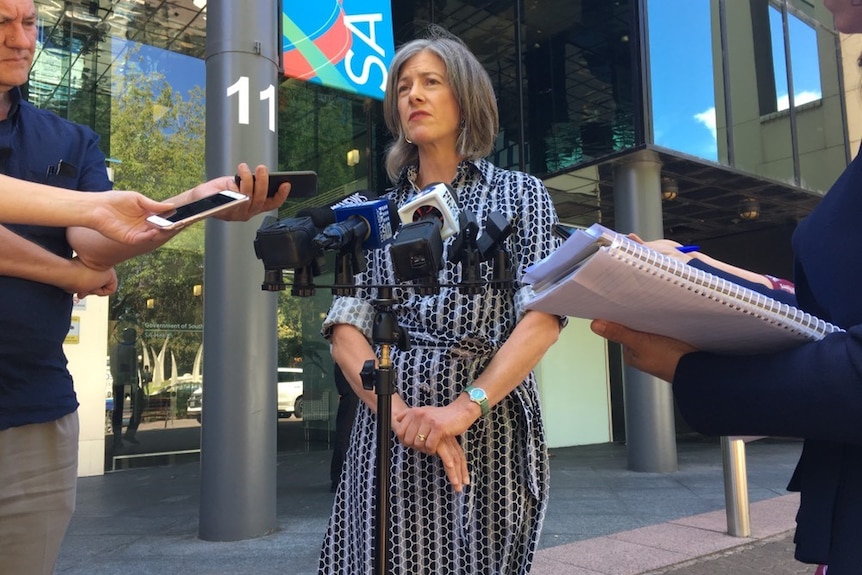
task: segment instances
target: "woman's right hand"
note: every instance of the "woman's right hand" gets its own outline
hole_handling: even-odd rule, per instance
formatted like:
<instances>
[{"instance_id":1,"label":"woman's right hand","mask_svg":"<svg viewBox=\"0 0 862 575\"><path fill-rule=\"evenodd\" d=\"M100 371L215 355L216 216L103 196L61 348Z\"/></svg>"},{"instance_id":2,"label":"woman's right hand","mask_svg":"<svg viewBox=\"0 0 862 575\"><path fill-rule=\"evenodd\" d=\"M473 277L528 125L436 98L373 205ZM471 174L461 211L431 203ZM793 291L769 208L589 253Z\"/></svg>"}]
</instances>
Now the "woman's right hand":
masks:
<instances>
[{"instance_id":1,"label":"woman's right hand","mask_svg":"<svg viewBox=\"0 0 862 575\"><path fill-rule=\"evenodd\" d=\"M627 365L671 383L680 359L686 354L698 350L689 344L669 337L632 330L622 325L604 320L596 319L591 322L590 327L592 331L598 335L623 346L623 359Z\"/></svg>"}]
</instances>

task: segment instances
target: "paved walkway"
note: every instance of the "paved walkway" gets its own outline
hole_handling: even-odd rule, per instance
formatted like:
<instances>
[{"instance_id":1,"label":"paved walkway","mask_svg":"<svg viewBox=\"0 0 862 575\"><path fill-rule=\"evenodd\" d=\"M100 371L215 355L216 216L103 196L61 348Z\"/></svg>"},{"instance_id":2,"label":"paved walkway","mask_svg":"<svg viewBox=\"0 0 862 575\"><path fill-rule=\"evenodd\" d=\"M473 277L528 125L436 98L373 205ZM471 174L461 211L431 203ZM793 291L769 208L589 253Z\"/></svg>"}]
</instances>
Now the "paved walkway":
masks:
<instances>
[{"instance_id":1,"label":"paved walkway","mask_svg":"<svg viewBox=\"0 0 862 575\"><path fill-rule=\"evenodd\" d=\"M798 496L784 491L801 449L801 442L766 439L747 444L748 475L752 537L738 538L727 535L720 447L717 440L696 439L679 441L679 472L664 474L628 472L625 446L616 443L551 450L551 501L532 575L700 575L811 574L815 570L792 560L792 532ZM277 472L277 529L264 536L239 542L211 542L198 539L199 494L199 465L193 461L174 465L126 470L80 480L77 510L60 555L57 574L196 575L279 574L315 575L318 551L332 501L328 480L329 452L279 454Z\"/></svg>"},{"instance_id":2,"label":"paved walkway","mask_svg":"<svg viewBox=\"0 0 862 575\"><path fill-rule=\"evenodd\" d=\"M799 497L793 494L753 503L751 509L752 533L748 539L728 536L725 511L709 512L636 529L565 545L546 548L539 552L532 571L533 575L622 575L667 574L682 575L757 574L786 575L801 573L813 573L814 569L793 560L792 532L787 529L792 526Z\"/></svg>"}]
</instances>

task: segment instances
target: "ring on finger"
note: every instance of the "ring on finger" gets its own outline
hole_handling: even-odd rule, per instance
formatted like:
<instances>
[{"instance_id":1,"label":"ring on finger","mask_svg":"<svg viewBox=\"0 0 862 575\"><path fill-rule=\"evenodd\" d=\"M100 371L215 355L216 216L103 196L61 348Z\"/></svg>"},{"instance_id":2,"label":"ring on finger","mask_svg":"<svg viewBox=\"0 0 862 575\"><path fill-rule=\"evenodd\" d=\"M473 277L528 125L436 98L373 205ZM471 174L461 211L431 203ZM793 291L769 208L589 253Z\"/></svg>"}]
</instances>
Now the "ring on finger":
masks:
<instances>
[{"instance_id":1,"label":"ring on finger","mask_svg":"<svg viewBox=\"0 0 862 575\"><path fill-rule=\"evenodd\" d=\"M424 442L427 438L427 435L420 433L416 435L416 440L420 442Z\"/></svg>"}]
</instances>

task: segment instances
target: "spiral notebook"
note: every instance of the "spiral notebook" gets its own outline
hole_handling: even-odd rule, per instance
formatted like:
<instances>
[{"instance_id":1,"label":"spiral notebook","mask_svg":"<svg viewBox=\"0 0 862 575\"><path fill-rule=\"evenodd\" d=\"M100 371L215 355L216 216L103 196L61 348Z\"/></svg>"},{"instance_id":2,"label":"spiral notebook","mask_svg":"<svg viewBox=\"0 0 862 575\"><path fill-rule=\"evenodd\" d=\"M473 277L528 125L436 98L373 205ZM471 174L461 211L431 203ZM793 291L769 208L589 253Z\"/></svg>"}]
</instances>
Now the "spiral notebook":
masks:
<instances>
[{"instance_id":1,"label":"spiral notebook","mask_svg":"<svg viewBox=\"0 0 862 575\"><path fill-rule=\"evenodd\" d=\"M633 329L670 336L687 342L702 350L742 354L777 350L820 339L842 329L799 309L694 267L636 242L597 223L588 229L575 231L558 250L526 271L524 280L534 292L526 307L554 314L590 319L600 318L623 324Z\"/></svg>"}]
</instances>

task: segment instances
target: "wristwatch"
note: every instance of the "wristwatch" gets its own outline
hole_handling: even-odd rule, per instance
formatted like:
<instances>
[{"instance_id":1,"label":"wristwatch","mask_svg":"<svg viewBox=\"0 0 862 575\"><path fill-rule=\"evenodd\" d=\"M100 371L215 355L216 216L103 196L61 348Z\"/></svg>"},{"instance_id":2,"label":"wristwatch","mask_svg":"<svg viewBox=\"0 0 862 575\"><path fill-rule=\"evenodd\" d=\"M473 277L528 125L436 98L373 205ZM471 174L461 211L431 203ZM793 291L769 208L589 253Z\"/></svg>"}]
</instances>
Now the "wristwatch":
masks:
<instances>
[{"instance_id":1,"label":"wristwatch","mask_svg":"<svg viewBox=\"0 0 862 575\"><path fill-rule=\"evenodd\" d=\"M488 414L490 409L488 399L485 390L471 385L464 388L464 393L467 393L471 401L479 405L483 417Z\"/></svg>"}]
</instances>

